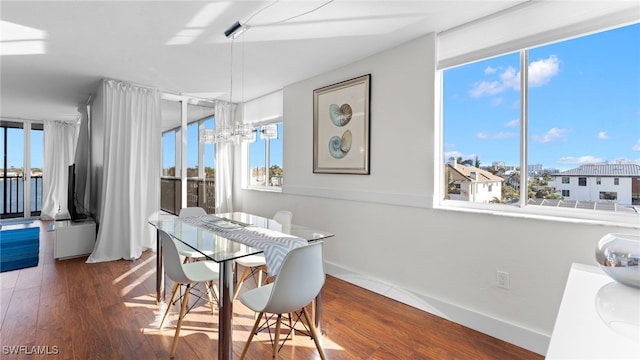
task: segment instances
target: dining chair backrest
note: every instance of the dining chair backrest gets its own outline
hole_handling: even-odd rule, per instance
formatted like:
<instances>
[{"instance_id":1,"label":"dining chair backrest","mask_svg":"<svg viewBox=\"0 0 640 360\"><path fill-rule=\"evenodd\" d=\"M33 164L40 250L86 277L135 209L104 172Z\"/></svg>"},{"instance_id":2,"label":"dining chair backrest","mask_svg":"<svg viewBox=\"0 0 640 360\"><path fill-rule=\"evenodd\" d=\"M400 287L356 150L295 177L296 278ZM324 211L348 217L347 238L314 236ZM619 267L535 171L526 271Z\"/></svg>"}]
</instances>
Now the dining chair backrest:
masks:
<instances>
[{"instance_id":1,"label":"dining chair backrest","mask_svg":"<svg viewBox=\"0 0 640 360\"><path fill-rule=\"evenodd\" d=\"M284 227L291 227L292 220L293 214L291 211L284 210L280 210L275 213L273 217L273 220L277 221L279 223Z\"/></svg>"},{"instance_id":2,"label":"dining chair backrest","mask_svg":"<svg viewBox=\"0 0 640 360\"><path fill-rule=\"evenodd\" d=\"M263 311L270 313L281 314L296 311L307 305L319 294L325 281L325 273L323 257L323 241L318 241L305 246L299 247L294 249L289 252L283 261L280 271L274 282L270 297Z\"/></svg>"},{"instance_id":3,"label":"dining chair backrest","mask_svg":"<svg viewBox=\"0 0 640 360\"><path fill-rule=\"evenodd\" d=\"M175 241L169 234L162 230L159 230L161 240L163 255L164 266L166 274L169 278L175 282L183 283L184 284L193 282L185 273Z\"/></svg>"},{"instance_id":4,"label":"dining chair backrest","mask_svg":"<svg viewBox=\"0 0 640 360\"><path fill-rule=\"evenodd\" d=\"M199 207L185 207L187 208L182 208L179 213L179 217L196 217L200 216L205 215L207 214L205 210L203 208Z\"/></svg>"}]
</instances>

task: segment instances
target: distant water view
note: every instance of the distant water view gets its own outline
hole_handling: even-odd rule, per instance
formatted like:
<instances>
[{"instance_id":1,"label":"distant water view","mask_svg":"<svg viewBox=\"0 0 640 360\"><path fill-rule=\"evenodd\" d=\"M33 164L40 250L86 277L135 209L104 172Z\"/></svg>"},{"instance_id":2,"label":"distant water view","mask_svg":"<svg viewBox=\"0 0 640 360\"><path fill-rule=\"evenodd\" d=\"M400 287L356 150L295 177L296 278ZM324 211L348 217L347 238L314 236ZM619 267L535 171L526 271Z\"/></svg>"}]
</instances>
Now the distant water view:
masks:
<instances>
[{"instance_id":1,"label":"distant water view","mask_svg":"<svg viewBox=\"0 0 640 360\"><path fill-rule=\"evenodd\" d=\"M23 194L24 183L22 178L7 178L5 182L5 179L0 178L0 200L0 214L11 213L18 213L24 211ZM31 178L31 211L40 211L42 207L42 177ZM5 184L8 197L6 199L6 210L5 207ZM28 213L26 216L30 216Z\"/></svg>"}]
</instances>

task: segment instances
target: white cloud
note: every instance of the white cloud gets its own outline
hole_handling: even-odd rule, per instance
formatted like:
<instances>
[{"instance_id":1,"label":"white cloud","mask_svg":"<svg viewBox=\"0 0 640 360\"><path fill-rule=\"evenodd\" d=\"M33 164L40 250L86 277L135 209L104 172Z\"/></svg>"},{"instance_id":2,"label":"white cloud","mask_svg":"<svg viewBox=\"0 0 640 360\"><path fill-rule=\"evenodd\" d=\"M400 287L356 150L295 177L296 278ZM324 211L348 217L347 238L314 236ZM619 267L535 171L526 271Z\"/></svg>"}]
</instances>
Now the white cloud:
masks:
<instances>
[{"instance_id":1,"label":"white cloud","mask_svg":"<svg viewBox=\"0 0 640 360\"><path fill-rule=\"evenodd\" d=\"M485 132L480 132L475 135L479 139L504 139L516 137L517 135L516 133L504 132L493 133L493 134Z\"/></svg>"},{"instance_id":2,"label":"white cloud","mask_svg":"<svg viewBox=\"0 0 640 360\"><path fill-rule=\"evenodd\" d=\"M520 84L520 72L516 72L515 68L509 66L500 76L504 89L511 88L514 90L519 90Z\"/></svg>"},{"instance_id":3,"label":"white cloud","mask_svg":"<svg viewBox=\"0 0 640 360\"><path fill-rule=\"evenodd\" d=\"M501 97L496 97L492 99L491 100L491 106L497 106L503 103L504 101L505 100Z\"/></svg>"},{"instance_id":4,"label":"white cloud","mask_svg":"<svg viewBox=\"0 0 640 360\"><path fill-rule=\"evenodd\" d=\"M520 85L520 72L510 65L501 73L497 74L499 69L491 67L487 67L484 71L484 75L498 75L499 80L484 80L475 83L473 88L469 92L470 96L476 98L486 95L494 95L505 91L512 88L515 91L519 91ZM558 74L560 61L554 54L547 58L531 62L528 69L528 78L529 86L536 87L547 84L552 78Z\"/></svg>"},{"instance_id":5,"label":"white cloud","mask_svg":"<svg viewBox=\"0 0 640 360\"><path fill-rule=\"evenodd\" d=\"M550 55L547 59L543 59L533 62L529 64L528 80L529 85L533 87L541 86L547 84L554 76L558 74L559 70L559 64L560 62L556 55Z\"/></svg>"},{"instance_id":6,"label":"white cloud","mask_svg":"<svg viewBox=\"0 0 640 360\"><path fill-rule=\"evenodd\" d=\"M576 164L580 165L587 164L602 163L606 161L606 160L602 158L596 157L589 155L585 155L587 156L573 157L569 156L567 157L563 157L558 160L558 163L565 164Z\"/></svg>"},{"instance_id":7,"label":"white cloud","mask_svg":"<svg viewBox=\"0 0 640 360\"><path fill-rule=\"evenodd\" d=\"M505 90L504 89L501 84L497 81L492 81L490 82L484 81L476 84L472 90L470 90L470 96L475 98L480 97L486 94L491 94L489 95L497 94Z\"/></svg>"},{"instance_id":8,"label":"white cloud","mask_svg":"<svg viewBox=\"0 0 640 360\"><path fill-rule=\"evenodd\" d=\"M630 160L625 157L622 157L614 159L613 163L618 164L632 164L635 162L632 160Z\"/></svg>"},{"instance_id":9,"label":"white cloud","mask_svg":"<svg viewBox=\"0 0 640 360\"><path fill-rule=\"evenodd\" d=\"M636 151L640 151L640 139L638 139L638 140L634 146L633 145L632 150Z\"/></svg>"},{"instance_id":10,"label":"white cloud","mask_svg":"<svg viewBox=\"0 0 640 360\"><path fill-rule=\"evenodd\" d=\"M609 139L609 137L606 133L605 131L601 131L599 132L598 133L597 138L601 140L605 140Z\"/></svg>"},{"instance_id":11,"label":"white cloud","mask_svg":"<svg viewBox=\"0 0 640 360\"><path fill-rule=\"evenodd\" d=\"M450 151L448 152L444 152L444 160L448 162L448 159L452 157L455 158L461 157L463 160L468 159L474 159L479 155L475 154L464 154L457 151Z\"/></svg>"},{"instance_id":12,"label":"white cloud","mask_svg":"<svg viewBox=\"0 0 640 360\"><path fill-rule=\"evenodd\" d=\"M552 128L543 135L535 135L533 136L533 140L541 143L547 143L560 139L565 139L568 131L568 129L554 128Z\"/></svg>"},{"instance_id":13,"label":"white cloud","mask_svg":"<svg viewBox=\"0 0 640 360\"><path fill-rule=\"evenodd\" d=\"M520 125L520 121L519 119L515 119L508 122L503 126L508 127L518 127Z\"/></svg>"},{"instance_id":14,"label":"white cloud","mask_svg":"<svg viewBox=\"0 0 640 360\"><path fill-rule=\"evenodd\" d=\"M462 153L461 153L457 151L448 151L443 153L445 160L447 160L452 157L455 158L462 156Z\"/></svg>"}]
</instances>

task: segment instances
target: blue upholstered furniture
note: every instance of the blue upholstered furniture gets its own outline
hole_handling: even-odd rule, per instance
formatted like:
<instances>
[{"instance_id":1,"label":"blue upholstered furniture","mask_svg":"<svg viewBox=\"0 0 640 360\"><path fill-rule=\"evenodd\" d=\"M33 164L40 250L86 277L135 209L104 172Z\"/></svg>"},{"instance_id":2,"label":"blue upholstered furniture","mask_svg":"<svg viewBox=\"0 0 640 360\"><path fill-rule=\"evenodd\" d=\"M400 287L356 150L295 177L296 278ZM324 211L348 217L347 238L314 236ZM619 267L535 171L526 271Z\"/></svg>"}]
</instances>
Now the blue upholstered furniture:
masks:
<instances>
[{"instance_id":1,"label":"blue upholstered furniture","mask_svg":"<svg viewBox=\"0 0 640 360\"><path fill-rule=\"evenodd\" d=\"M37 266L39 259L39 235L40 229L36 224L20 225L13 225L3 226L0 230L0 272L8 271L23 268Z\"/></svg>"}]
</instances>

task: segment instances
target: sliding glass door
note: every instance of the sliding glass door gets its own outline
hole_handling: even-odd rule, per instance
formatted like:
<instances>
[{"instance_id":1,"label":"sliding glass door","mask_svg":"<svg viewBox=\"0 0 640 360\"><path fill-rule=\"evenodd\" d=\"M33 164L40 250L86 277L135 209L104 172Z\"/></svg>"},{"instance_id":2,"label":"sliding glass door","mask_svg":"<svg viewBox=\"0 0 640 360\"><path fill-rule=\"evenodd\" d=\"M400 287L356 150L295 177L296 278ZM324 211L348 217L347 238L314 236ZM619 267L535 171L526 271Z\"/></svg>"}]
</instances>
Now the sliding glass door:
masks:
<instances>
[{"instance_id":1,"label":"sliding glass door","mask_svg":"<svg viewBox=\"0 0 640 360\"><path fill-rule=\"evenodd\" d=\"M3 155L0 167L0 218L13 218L39 216L42 204L42 184L43 175L42 171L43 125L37 123L13 121L0 121L0 150Z\"/></svg>"}]
</instances>

